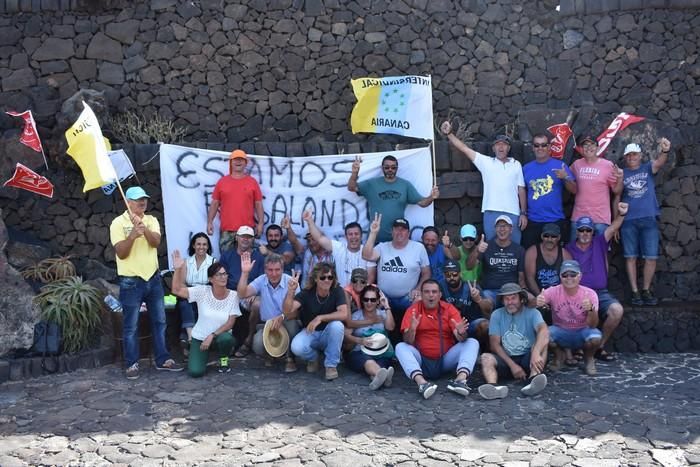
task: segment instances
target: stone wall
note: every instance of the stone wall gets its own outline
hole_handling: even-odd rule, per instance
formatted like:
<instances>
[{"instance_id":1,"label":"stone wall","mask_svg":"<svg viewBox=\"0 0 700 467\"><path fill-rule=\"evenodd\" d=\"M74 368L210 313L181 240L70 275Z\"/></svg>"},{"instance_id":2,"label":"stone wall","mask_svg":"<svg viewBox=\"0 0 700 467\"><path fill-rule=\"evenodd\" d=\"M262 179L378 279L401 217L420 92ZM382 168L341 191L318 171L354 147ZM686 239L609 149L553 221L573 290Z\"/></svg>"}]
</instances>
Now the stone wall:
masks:
<instances>
[{"instance_id":1,"label":"stone wall","mask_svg":"<svg viewBox=\"0 0 700 467\"><path fill-rule=\"evenodd\" d=\"M435 115L461 123L461 136L486 153L493 133L507 132L516 138L513 154L524 162L533 157L526 141L549 125L570 118L575 133L600 133L618 112L624 111L648 117L647 123L629 127L615 141L607 156L616 161L626 140L634 139L653 152L653 136L668 135L676 148L668 168L657 179L662 215L663 251L656 288L659 295L681 299L698 298L698 211L700 75L697 46L700 17L697 2L562 2L560 14L552 1L514 2L507 0L426 0L370 1L306 0L89 2L0 0L0 101L5 109L33 109L52 169L46 172L57 188L54 201L10 189L0 188L0 202L8 228L36 234L59 252L77 254L90 273L107 275L114 252L108 246L107 226L122 204L97 190L83 195L75 164L65 156L62 134L67 125L60 106L80 88L102 90L112 115L132 111L169 117L188 131L185 139L223 149L243 145L260 154L309 154L368 151L370 147L392 147L407 140L395 137L351 135L348 118L354 102L348 79L368 75L432 74ZM436 203L436 225L452 228L479 219L480 178L470 163L440 142L437 161L443 198ZM0 149L6 156L0 167L7 178L16 160L30 160L36 168L41 160L17 144L20 123L2 113L0 117ZM146 189L158 192L157 158L142 166L158 151L151 146L128 149ZM619 254L613 260L613 289L623 287ZM604 10L576 10L578 4L606 6ZM116 141L104 119L105 133ZM156 199L155 210L160 213L162 204Z\"/></svg>"}]
</instances>

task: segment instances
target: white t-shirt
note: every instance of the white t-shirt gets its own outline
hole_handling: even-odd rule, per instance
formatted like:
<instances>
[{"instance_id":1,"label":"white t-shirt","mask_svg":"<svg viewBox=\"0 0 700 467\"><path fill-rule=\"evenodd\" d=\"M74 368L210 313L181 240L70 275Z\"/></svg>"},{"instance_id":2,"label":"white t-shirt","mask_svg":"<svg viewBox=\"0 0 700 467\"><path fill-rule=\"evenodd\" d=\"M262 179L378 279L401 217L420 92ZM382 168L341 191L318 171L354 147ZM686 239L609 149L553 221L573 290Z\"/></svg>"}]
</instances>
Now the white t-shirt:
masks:
<instances>
[{"instance_id":1,"label":"white t-shirt","mask_svg":"<svg viewBox=\"0 0 700 467\"><path fill-rule=\"evenodd\" d=\"M345 287L350 284L352 270L356 268L361 268L366 270L377 265L373 262L369 262L362 259L362 251L363 245L360 245L360 249L356 252L349 251L346 244L336 240L332 240L332 255L334 260L338 281L341 287Z\"/></svg>"},{"instance_id":2,"label":"white t-shirt","mask_svg":"<svg viewBox=\"0 0 700 467\"><path fill-rule=\"evenodd\" d=\"M197 303L198 311L198 318L192 330L192 337L203 341L209 335L214 332L229 319L229 316L241 316L238 296L235 291L229 290L228 296L224 300L219 300L214 297L212 291L211 286L196 286L188 288L188 292L189 296L188 301L191 303Z\"/></svg>"},{"instance_id":3,"label":"white t-shirt","mask_svg":"<svg viewBox=\"0 0 700 467\"><path fill-rule=\"evenodd\" d=\"M419 281L421 273L421 268L430 266L429 259L425 248L422 244L415 241L409 240L407 245L401 249L394 248L391 242L384 242L374 247L374 252L380 254L377 263L377 286L389 297L395 298L407 296L410 291L416 287Z\"/></svg>"},{"instance_id":4,"label":"white t-shirt","mask_svg":"<svg viewBox=\"0 0 700 467\"><path fill-rule=\"evenodd\" d=\"M487 156L477 152L475 157L474 164L479 170L482 177L483 187L482 211L499 211L516 215L520 215L520 207L518 195L518 187L526 187L520 162L512 158L508 158L505 164L496 158Z\"/></svg>"}]
</instances>

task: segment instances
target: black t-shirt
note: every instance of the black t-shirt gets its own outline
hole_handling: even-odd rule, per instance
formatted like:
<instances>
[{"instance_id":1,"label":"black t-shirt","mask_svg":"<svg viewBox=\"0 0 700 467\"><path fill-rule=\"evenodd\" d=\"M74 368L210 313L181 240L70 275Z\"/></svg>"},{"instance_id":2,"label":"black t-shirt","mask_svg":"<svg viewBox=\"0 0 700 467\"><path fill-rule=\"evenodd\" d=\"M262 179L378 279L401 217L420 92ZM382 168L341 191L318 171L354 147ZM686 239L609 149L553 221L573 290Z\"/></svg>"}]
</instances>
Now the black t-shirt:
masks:
<instances>
[{"instance_id":1,"label":"black t-shirt","mask_svg":"<svg viewBox=\"0 0 700 467\"><path fill-rule=\"evenodd\" d=\"M346 299L344 291L341 287L337 286L332 289L327 297L318 297L316 293L316 288L308 290L304 289L296 295L294 299L301 305L299 311L299 318L305 328L316 316L326 314L334 313L340 305L346 304ZM327 323L322 323L315 329L318 331L325 329Z\"/></svg>"},{"instance_id":2,"label":"black t-shirt","mask_svg":"<svg viewBox=\"0 0 700 467\"><path fill-rule=\"evenodd\" d=\"M480 256L482 267L482 272L481 281L483 289L499 289L504 283L519 283L519 272L524 272L524 249L519 245L512 242L506 247L501 247L494 241L489 242L487 250Z\"/></svg>"}]
</instances>

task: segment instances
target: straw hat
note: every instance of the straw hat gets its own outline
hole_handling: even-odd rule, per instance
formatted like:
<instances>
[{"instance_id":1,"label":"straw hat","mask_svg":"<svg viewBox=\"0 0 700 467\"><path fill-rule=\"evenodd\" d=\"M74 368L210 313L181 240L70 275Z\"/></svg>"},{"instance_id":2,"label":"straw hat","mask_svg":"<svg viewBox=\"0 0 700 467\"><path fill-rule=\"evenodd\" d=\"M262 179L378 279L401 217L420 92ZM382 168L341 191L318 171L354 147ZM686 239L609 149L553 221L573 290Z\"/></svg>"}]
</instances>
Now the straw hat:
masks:
<instances>
[{"instance_id":1,"label":"straw hat","mask_svg":"<svg viewBox=\"0 0 700 467\"><path fill-rule=\"evenodd\" d=\"M263 331L263 345L266 351L270 356L275 358L283 356L288 351L290 340L289 335L285 327L281 326L276 330L272 331L273 320L268 320L265 324Z\"/></svg>"}]
</instances>

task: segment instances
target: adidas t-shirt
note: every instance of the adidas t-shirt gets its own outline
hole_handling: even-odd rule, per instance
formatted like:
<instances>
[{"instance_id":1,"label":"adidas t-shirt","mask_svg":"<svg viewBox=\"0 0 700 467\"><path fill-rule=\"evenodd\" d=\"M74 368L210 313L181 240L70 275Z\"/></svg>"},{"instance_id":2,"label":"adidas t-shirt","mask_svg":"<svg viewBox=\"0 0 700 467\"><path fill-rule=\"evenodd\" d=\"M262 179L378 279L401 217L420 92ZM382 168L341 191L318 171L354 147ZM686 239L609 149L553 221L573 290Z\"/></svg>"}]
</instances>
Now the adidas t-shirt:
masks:
<instances>
[{"instance_id":1,"label":"adidas t-shirt","mask_svg":"<svg viewBox=\"0 0 700 467\"><path fill-rule=\"evenodd\" d=\"M374 252L380 254L377 263L377 283L380 289L389 297L395 298L407 296L410 291L416 287L420 278L421 268L430 266L428 256L424 246L416 241L409 240L408 244L400 249L394 248L391 242L381 243L374 248Z\"/></svg>"}]
</instances>

